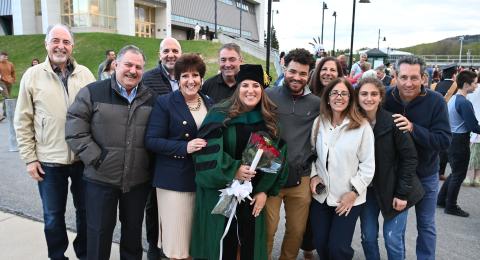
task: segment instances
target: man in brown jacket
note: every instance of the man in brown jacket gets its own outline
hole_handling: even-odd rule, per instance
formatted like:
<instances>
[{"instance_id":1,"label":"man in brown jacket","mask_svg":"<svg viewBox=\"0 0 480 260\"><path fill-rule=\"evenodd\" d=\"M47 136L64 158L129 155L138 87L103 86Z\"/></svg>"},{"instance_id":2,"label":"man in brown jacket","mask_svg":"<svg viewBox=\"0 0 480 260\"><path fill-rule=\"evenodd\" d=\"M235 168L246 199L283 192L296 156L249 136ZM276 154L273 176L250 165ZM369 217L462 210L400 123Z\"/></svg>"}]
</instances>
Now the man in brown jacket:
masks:
<instances>
[{"instance_id":1,"label":"man in brown jacket","mask_svg":"<svg viewBox=\"0 0 480 260\"><path fill-rule=\"evenodd\" d=\"M14 64L9 61L8 60L8 53L4 52L0 52L0 87L4 90L2 91L3 93L5 98L9 98L10 97L12 84L16 81L15 70Z\"/></svg>"}]
</instances>

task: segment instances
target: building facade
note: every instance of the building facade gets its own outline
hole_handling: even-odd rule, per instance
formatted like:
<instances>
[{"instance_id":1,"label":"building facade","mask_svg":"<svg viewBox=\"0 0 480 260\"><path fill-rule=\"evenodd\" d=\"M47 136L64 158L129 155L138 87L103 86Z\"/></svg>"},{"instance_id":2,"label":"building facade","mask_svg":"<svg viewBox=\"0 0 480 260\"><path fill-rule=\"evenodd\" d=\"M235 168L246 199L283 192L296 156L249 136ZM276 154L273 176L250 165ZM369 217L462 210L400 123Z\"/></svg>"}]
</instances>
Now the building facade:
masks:
<instances>
[{"instance_id":1,"label":"building facade","mask_svg":"<svg viewBox=\"0 0 480 260\"><path fill-rule=\"evenodd\" d=\"M50 24L62 23L71 27L74 32L107 32L133 36L159 38L170 36L183 40L193 38L195 24L199 24L208 37L212 37L215 30L215 12L217 16L217 30L225 34L237 37L241 37L263 45L264 21L265 6L264 1L250 0L1 0L0 5L0 35L15 34L13 35L40 34L45 33Z\"/></svg>"}]
</instances>

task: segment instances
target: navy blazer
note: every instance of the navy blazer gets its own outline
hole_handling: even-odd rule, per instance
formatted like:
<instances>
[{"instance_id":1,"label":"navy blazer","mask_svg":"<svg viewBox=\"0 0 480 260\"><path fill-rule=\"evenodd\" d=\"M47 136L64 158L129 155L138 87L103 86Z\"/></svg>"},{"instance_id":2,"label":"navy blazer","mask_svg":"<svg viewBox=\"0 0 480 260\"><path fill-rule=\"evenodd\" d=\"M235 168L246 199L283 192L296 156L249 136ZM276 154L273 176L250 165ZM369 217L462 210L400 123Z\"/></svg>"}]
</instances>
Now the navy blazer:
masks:
<instances>
[{"instance_id":1,"label":"navy blazer","mask_svg":"<svg viewBox=\"0 0 480 260\"><path fill-rule=\"evenodd\" d=\"M148 122L145 139L145 146L151 151L155 153L155 166L153 182L154 187L170 190L186 192L191 192L195 191L195 174L193 161L191 155L187 153L187 143L197 137L197 127L183 96L179 90L165 95L158 96L156 100ZM202 99L208 110L213 104L212 100L199 92Z\"/></svg>"}]
</instances>

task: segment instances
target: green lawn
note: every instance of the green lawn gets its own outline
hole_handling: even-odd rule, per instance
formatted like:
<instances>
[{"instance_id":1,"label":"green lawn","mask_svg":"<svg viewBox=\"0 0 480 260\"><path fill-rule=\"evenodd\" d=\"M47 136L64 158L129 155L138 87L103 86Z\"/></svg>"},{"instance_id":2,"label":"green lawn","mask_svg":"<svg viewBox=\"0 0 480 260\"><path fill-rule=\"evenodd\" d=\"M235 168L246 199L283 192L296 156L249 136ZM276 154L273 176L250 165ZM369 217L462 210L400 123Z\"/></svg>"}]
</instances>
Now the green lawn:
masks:
<instances>
[{"instance_id":1,"label":"green lawn","mask_svg":"<svg viewBox=\"0 0 480 260\"><path fill-rule=\"evenodd\" d=\"M96 75L98 65L104 58L104 52L108 49L113 49L117 51L122 47L128 44L134 44L143 50L147 58L146 71L156 66L158 61L158 51L160 39L142 38L115 34L99 33L77 33L75 36L74 56L78 63L86 66ZM9 61L13 62L16 68L17 81L14 86L12 95L16 96L18 92L18 87L21 77L24 72L30 65L33 58L38 58L42 62L46 57L46 51L44 45L44 35L24 35L20 36L0 36L0 49L9 52ZM217 53L221 44L204 41L180 41L181 46L184 53L200 53L207 65L206 79L216 74L218 70L217 57ZM250 55L244 53L245 63L261 64L265 67L265 62ZM273 64L271 64L270 69L273 79L277 77Z\"/></svg>"}]
</instances>

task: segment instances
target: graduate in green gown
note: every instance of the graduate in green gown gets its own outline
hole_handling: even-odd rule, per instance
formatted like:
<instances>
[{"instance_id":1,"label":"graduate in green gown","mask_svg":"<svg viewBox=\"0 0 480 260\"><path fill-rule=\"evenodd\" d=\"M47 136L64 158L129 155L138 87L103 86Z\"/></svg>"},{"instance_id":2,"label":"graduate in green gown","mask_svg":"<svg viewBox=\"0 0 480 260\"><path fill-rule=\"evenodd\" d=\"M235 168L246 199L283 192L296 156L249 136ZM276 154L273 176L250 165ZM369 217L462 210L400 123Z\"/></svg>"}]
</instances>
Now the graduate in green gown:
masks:
<instances>
[{"instance_id":1,"label":"graduate in green gown","mask_svg":"<svg viewBox=\"0 0 480 260\"><path fill-rule=\"evenodd\" d=\"M224 102L212 108L208 113L199 132L199 137L207 140L207 147L194 154L197 190L191 246L191 254L194 258L214 260L221 259L237 259L237 255L243 260L260 260L267 259L264 209L267 196L276 196L287 179L285 160L278 173L268 173L250 170L248 165L242 165L242 154L248 142L251 133L262 131L268 133L273 140L274 145L280 152L283 159L286 155L286 147L280 139L275 111L276 107L264 92L265 83L263 70L261 65L247 65L241 65L237 80L238 86L232 97ZM222 257L220 257L220 241L225 230L228 218L220 214L211 214L212 210L219 200L220 190L225 188L236 179L242 181L251 181L253 186L252 201L246 200L238 204L235 216L223 241Z\"/></svg>"}]
</instances>

